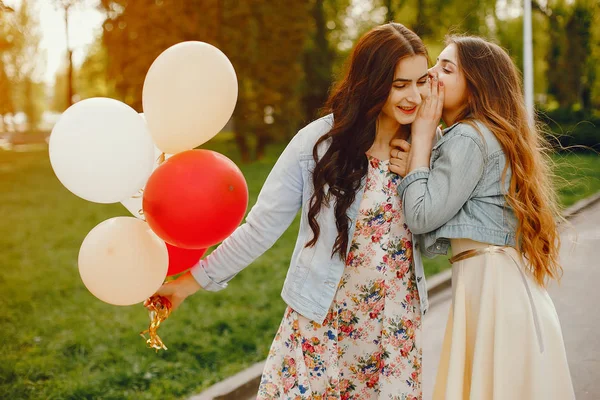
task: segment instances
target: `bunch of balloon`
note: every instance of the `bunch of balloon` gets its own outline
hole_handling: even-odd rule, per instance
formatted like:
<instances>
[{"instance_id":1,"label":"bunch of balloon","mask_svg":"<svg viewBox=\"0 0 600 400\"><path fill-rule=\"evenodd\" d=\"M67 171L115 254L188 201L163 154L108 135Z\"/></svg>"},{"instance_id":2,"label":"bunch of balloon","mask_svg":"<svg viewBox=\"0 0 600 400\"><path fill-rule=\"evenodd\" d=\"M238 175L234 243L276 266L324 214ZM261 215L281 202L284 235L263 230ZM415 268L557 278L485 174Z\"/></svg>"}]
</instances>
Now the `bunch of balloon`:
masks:
<instances>
[{"instance_id":1,"label":"bunch of balloon","mask_svg":"<svg viewBox=\"0 0 600 400\"><path fill-rule=\"evenodd\" d=\"M84 284L93 295L109 304L126 305L140 303L152 296L168 276L183 272L198 262L208 247L219 243L232 233L242 220L247 208L248 190L244 177L236 164L223 155L212 151L194 149L215 136L229 120L235 107L238 91L236 74L230 60L217 47L201 42L182 42L167 49L153 62L145 78L142 95L144 113L140 114L122 102L107 98L92 98L80 101L67 109L52 130L49 147L51 165L60 182L75 195L92 202L103 203L121 202L134 217L117 217L101 222L88 233L81 245L78 258L79 272Z\"/></svg>"}]
</instances>

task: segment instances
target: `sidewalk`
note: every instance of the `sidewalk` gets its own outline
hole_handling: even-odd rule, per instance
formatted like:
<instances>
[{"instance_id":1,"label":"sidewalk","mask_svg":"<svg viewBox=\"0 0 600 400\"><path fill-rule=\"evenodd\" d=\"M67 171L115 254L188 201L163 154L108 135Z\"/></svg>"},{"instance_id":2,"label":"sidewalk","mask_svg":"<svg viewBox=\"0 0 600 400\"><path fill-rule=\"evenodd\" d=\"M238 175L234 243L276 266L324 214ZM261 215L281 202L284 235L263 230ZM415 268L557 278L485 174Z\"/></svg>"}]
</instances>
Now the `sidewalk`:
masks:
<instances>
[{"instance_id":1,"label":"sidewalk","mask_svg":"<svg viewBox=\"0 0 600 400\"><path fill-rule=\"evenodd\" d=\"M596 289L596 283L600 281L600 271L597 251L600 247L600 193L574 205L564 212L571 225L562 227L561 259L564 269L564 275L560 286L553 284L548 290L555 304L561 323L572 376L578 400L591 400L600 398L600 381L597 377L600 366L600 336L596 333L600 328L600 313L596 310L600 302L600 291ZM449 270L428 279L430 299L430 310L424 320L423 399L431 398L444 331L451 300L450 279L451 275ZM262 362L215 385L199 395L193 396L188 400L237 400L254 399L262 371Z\"/></svg>"}]
</instances>

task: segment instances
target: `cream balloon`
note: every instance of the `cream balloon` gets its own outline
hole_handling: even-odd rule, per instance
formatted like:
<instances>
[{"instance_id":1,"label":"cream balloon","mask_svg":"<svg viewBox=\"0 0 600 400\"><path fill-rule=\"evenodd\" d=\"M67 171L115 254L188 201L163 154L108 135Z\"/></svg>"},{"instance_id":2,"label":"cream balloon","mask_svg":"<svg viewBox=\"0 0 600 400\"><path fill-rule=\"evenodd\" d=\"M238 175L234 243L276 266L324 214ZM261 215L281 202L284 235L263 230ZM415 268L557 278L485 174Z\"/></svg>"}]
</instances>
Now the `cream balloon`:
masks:
<instances>
[{"instance_id":1,"label":"cream balloon","mask_svg":"<svg viewBox=\"0 0 600 400\"><path fill-rule=\"evenodd\" d=\"M49 154L52 167L57 177L65 187L76 195L89 201L100 203L115 203L134 195L146 182L152 171L154 160L154 148L151 137L143 120L134 109L119 101L107 98L90 98L74 104L64 112L52 130L49 143Z\"/></svg>"},{"instance_id":2,"label":"cream balloon","mask_svg":"<svg viewBox=\"0 0 600 400\"><path fill-rule=\"evenodd\" d=\"M115 217L102 222L92 229L85 238L80 248L78 261L80 275L84 284L91 293L99 299L107 303L115 305L130 305L142 302L156 292L164 281L168 270L168 252L165 243L157 236L153 232L145 222L132 217Z\"/></svg>"},{"instance_id":3,"label":"cream balloon","mask_svg":"<svg viewBox=\"0 0 600 400\"><path fill-rule=\"evenodd\" d=\"M144 220L142 205L143 195L143 189L146 187L144 182L144 187L141 189L134 195L127 199L121 201L121 203L131 214L137 218ZM155 149L155 162L153 166L153 171L164 161L165 161L173 155L171 154L165 154L160 151L156 146Z\"/></svg>"},{"instance_id":4,"label":"cream balloon","mask_svg":"<svg viewBox=\"0 0 600 400\"><path fill-rule=\"evenodd\" d=\"M157 147L163 152L173 154L194 148L204 143L213 137L226 125L234 110L238 93L237 77L230 61L218 48L203 42L191 41L177 44L169 48L159 55L151 66L145 78L142 95L143 107L149 130Z\"/></svg>"},{"instance_id":5,"label":"cream balloon","mask_svg":"<svg viewBox=\"0 0 600 400\"><path fill-rule=\"evenodd\" d=\"M127 199L121 201L121 204L135 217L140 219L145 220L143 213L142 205L143 195L143 191L146 183L144 183L144 187L139 190L136 194ZM154 145L154 157L155 161L152 169L153 171L164 161L165 161L173 155L163 153ZM139 113L140 117L144 120L144 123L146 123L144 113Z\"/></svg>"}]
</instances>

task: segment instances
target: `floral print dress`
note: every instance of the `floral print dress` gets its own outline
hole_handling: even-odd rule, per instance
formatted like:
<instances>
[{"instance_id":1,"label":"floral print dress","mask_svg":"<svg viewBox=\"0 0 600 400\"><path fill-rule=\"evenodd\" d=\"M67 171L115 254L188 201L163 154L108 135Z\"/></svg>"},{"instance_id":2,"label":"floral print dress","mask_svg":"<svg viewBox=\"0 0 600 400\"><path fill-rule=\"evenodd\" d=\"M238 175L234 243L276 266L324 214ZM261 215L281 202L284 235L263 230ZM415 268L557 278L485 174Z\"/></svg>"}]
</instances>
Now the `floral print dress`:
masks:
<instances>
[{"instance_id":1,"label":"floral print dress","mask_svg":"<svg viewBox=\"0 0 600 400\"><path fill-rule=\"evenodd\" d=\"M389 162L370 157L365 191L361 203L355 232L341 280L325 321L321 324L309 320L288 307L270 350L258 393L258 399L329 400L389 399L402 400L422 399L421 378L422 349L421 344L421 313L412 260L412 236L403 219L401 201L396 190L400 177L388 170Z\"/></svg>"}]
</instances>

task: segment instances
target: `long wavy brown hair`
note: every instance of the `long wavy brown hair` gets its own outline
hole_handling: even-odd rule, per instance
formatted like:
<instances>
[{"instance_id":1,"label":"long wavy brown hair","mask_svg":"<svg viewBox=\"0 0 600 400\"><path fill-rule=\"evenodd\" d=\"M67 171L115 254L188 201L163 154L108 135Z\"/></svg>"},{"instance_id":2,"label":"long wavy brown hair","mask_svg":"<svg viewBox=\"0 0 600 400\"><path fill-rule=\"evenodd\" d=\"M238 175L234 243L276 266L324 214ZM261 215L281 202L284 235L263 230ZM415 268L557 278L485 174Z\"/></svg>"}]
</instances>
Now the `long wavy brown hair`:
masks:
<instances>
[{"instance_id":1,"label":"long wavy brown hair","mask_svg":"<svg viewBox=\"0 0 600 400\"><path fill-rule=\"evenodd\" d=\"M367 152L375 141L377 119L391 91L396 65L402 58L418 55L427 56L427 51L422 41L415 33L398 23L390 23L374 28L359 39L347 62L345 75L333 88L324 108L324 113L333 113L334 121L332 129L318 140L313 149L313 156L316 164L313 173L314 193L309 203L308 220L314 237L305 246L315 246L321 233L317 218L322 206L328 206L334 201L334 210L338 234L332 250L332 257L337 253L343 261L347 257L349 239L349 218L346 211L355 200L355 196L368 169ZM319 159L317 150L321 144L328 141L330 145L324 155Z\"/></svg>"},{"instance_id":2,"label":"long wavy brown hair","mask_svg":"<svg viewBox=\"0 0 600 400\"><path fill-rule=\"evenodd\" d=\"M551 164L548 155L550 147L546 142L542 133L534 121L530 121L525 104L520 74L506 51L499 46L478 37L464 36L449 36L445 43L456 45L458 64L466 79L468 95L467 104L457 120L473 124L476 119L486 125L500 142L508 160L502 175L502 183L504 184L509 165L512 173L507 198L508 205L513 209L517 219L516 239L517 247L528 261L536 280L540 285L545 286L549 278L559 280L562 273L562 268L559 263L560 238L556 222L560 215L556 193L552 184Z\"/></svg>"}]
</instances>

